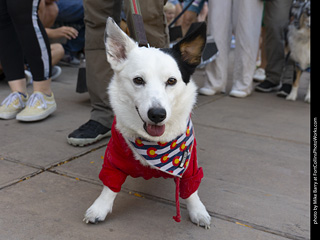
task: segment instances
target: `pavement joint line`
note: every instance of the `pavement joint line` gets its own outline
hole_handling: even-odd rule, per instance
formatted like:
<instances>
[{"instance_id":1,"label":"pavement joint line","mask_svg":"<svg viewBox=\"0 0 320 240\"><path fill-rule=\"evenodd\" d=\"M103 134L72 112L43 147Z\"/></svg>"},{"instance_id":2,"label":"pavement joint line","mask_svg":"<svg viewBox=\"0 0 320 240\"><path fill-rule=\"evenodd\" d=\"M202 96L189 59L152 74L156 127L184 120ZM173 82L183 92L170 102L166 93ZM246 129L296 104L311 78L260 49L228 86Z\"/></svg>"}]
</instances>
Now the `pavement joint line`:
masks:
<instances>
[{"instance_id":1,"label":"pavement joint line","mask_svg":"<svg viewBox=\"0 0 320 240\"><path fill-rule=\"evenodd\" d=\"M310 240L307 238L280 231L263 226L249 222L225 215L212 211L208 211L209 215L214 218L215 218L232 223L246 227L259 231L271 234L285 238L293 240ZM168 199L156 196L124 187L122 187L121 192L126 194L145 199L164 204L175 207L176 205L175 201ZM97 185L102 187L104 185L99 181L91 179L82 177L68 173L57 170L49 170L47 171L61 176L92 184ZM180 203L180 208L186 210L187 210L186 203Z\"/></svg>"},{"instance_id":2,"label":"pavement joint line","mask_svg":"<svg viewBox=\"0 0 320 240\"><path fill-rule=\"evenodd\" d=\"M39 165L37 165L30 163L22 162L18 160L11 158L4 157L0 156L0 161L5 161L18 164L24 166L37 169L44 170L45 170L45 168Z\"/></svg>"},{"instance_id":3,"label":"pavement joint line","mask_svg":"<svg viewBox=\"0 0 320 240\"><path fill-rule=\"evenodd\" d=\"M227 128L215 126L208 125L200 123L194 122L195 125L200 125L198 126L204 127L216 129L229 131L232 132L240 133L248 135L262 137L269 138L275 140L287 142L309 146L310 144L305 142L292 140L290 139L275 137L270 135L258 134L250 132L247 132L239 130Z\"/></svg>"},{"instance_id":4,"label":"pavement joint line","mask_svg":"<svg viewBox=\"0 0 320 240\"><path fill-rule=\"evenodd\" d=\"M42 169L38 169L38 171L34 172L33 172L22 177L18 179L13 180L10 182L6 183L1 186L0 187L0 191L6 188L8 188L12 186L16 185L20 183L30 179L41 174L42 173L46 171Z\"/></svg>"},{"instance_id":5,"label":"pavement joint line","mask_svg":"<svg viewBox=\"0 0 320 240\"><path fill-rule=\"evenodd\" d=\"M50 165L51 166L45 167L45 169L46 171L51 170L53 168L58 167L65 164L77 159L86 155L99 149L107 146L107 143L102 143L104 144L99 145L94 148L88 150L77 154L69 158L62 161L58 162L55 163Z\"/></svg>"},{"instance_id":6,"label":"pavement joint line","mask_svg":"<svg viewBox=\"0 0 320 240\"><path fill-rule=\"evenodd\" d=\"M75 174L72 174L68 172L64 172L57 169L48 169L47 172L48 172L65 177L73 179L84 182L96 185L98 185L102 187L103 185L100 180L95 180L91 178L86 178L82 176L79 176Z\"/></svg>"},{"instance_id":7,"label":"pavement joint line","mask_svg":"<svg viewBox=\"0 0 320 240\"><path fill-rule=\"evenodd\" d=\"M2 190L30 179L41 174L42 173L46 172L50 172L55 173L55 171L50 169L63 165L90 153L99 149L106 146L107 144L105 143L103 144L98 146L94 148L76 155L69 158L70 159L64 160L59 162L49 166L50 167L45 167L31 164L29 163L25 163L15 159L10 159L0 156L0 160L2 161L6 161L10 162L29 167L36 169L37 171L31 173L21 177L19 179L15 179L2 185L0 185L0 190Z\"/></svg>"}]
</instances>

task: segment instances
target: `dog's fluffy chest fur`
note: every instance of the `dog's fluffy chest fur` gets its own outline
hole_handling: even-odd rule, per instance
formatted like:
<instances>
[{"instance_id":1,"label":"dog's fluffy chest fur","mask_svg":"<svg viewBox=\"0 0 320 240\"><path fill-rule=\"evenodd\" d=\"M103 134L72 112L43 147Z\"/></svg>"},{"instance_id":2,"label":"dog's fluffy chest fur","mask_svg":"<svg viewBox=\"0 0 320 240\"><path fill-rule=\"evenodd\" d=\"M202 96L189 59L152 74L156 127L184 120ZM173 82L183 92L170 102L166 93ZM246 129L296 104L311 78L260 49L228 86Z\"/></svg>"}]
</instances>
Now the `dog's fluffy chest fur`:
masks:
<instances>
[{"instance_id":1,"label":"dog's fluffy chest fur","mask_svg":"<svg viewBox=\"0 0 320 240\"><path fill-rule=\"evenodd\" d=\"M309 66L310 62L310 32L308 29L304 28L297 29L294 25L289 25L288 40L291 54L291 58L298 63L302 69L306 69Z\"/></svg>"}]
</instances>

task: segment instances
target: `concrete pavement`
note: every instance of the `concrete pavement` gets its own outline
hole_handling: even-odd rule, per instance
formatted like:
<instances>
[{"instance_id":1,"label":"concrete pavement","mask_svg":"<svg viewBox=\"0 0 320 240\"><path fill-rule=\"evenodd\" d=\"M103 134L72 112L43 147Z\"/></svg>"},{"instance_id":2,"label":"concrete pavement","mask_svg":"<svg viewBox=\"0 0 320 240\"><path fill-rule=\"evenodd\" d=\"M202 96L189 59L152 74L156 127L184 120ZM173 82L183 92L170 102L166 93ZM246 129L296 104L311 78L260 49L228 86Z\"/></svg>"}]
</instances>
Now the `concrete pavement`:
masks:
<instances>
[{"instance_id":1,"label":"concrete pavement","mask_svg":"<svg viewBox=\"0 0 320 240\"><path fill-rule=\"evenodd\" d=\"M88 225L82 222L84 212L100 193L102 185L98 178L105 149L108 139L87 147L71 147L66 140L66 136L89 119L90 109L89 95L75 93L77 73L77 68L63 67L63 73L52 85L58 106L58 110L46 120L33 123L22 123L15 120L0 120L0 239L11 240L40 239L98 239L147 239L246 240L267 240L310 239L309 232L310 223L309 202L310 126L310 105L303 102L303 95L306 89L308 75L304 75L299 97L295 103L276 97L275 93L265 94L256 92L244 99L233 98L223 94L211 97L200 96L193 115L198 145L198 157L200 164L204 169L205 176L200 187L199 194L212 217L212 226L209 231L196 226L189 221L188 214L183 201L181 201L182 222L176 223L171 217L175 215L174 184L173 180L156 179L148 180L128 178L122 190L116 199L113 212L105 222L94 225ZM0 84L0 98L1 102L8 94L10 89L3 80ZM195 75L196 83L201 86L205 77L200 69ZM29 94L33 90L29 87Z\"/></svg>"}]
</instances>

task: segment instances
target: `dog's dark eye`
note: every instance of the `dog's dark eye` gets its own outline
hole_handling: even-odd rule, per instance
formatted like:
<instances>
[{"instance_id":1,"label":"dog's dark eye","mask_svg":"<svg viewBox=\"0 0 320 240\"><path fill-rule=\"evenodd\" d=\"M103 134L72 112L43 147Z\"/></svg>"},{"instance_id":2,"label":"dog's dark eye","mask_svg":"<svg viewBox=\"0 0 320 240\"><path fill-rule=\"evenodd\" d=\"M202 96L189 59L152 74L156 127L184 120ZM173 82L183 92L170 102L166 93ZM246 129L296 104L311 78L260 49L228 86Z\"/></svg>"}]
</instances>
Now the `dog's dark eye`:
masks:
<instances>
[{"instance_id":1,"label":"dog's dark eye","mask_svg":"<svg viewBox=\"0 0 320 240\"><path fill-rule=\"evenodd\" d=\"M135 77L133 80L133 82L137 85L144 85L145 83L145 81L140 77Z\"/></svg>"},{"instance_id":2,"label":"dog's dark eye","mask_svg":"<svg viewBox=\"0 0 320 240\"><path fill-rule=\"evenodd\" d=\"M174 78L169 78L166 83L166 85L171 85L171 86L176 84L177 82L178 81Z\"/></svg>"}]
</instances>

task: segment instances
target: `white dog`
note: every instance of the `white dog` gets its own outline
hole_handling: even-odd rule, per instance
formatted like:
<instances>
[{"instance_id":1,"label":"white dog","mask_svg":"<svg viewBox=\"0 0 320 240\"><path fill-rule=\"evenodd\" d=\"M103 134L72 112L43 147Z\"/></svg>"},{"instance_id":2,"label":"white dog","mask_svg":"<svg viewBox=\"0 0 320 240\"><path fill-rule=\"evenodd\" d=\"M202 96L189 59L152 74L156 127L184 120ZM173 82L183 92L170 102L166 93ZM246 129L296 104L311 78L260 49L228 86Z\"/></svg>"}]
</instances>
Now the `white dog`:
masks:
<instances>
[{"instance_id":1,"label":"white dog","mask_svg":"<svg viewBox=\"0 0 320 240\"><path fill-rule=\"evenodd\" d=\"M178 43L171 49L161 49L140 47L131 39L109 18L106 27L106 44L107 58L115 73L108 90L110 101L116 117L112 128L112 136L107 146L103 168L99 176L104 185L101 195L95 201L91 207L86 211L84 221L94 223L105 220L107 214L111 212L115 198L127 176L148 178L155 177L174 178L176 183L176 200L178 205L178 193L180 190L180 197L186 200L191 222L209 229L211 218L198 196L197 191L203 176L202 168L198 168L196 157L196 141L194 137L192 123L190 117L191 112L196 100L196 86L190 78L196 67L201 62L201 55L206 39L206 27L203 23L199 28ZM176 221L180 221L179 207L177 207Z\"/></svg>"}]
</instances>

